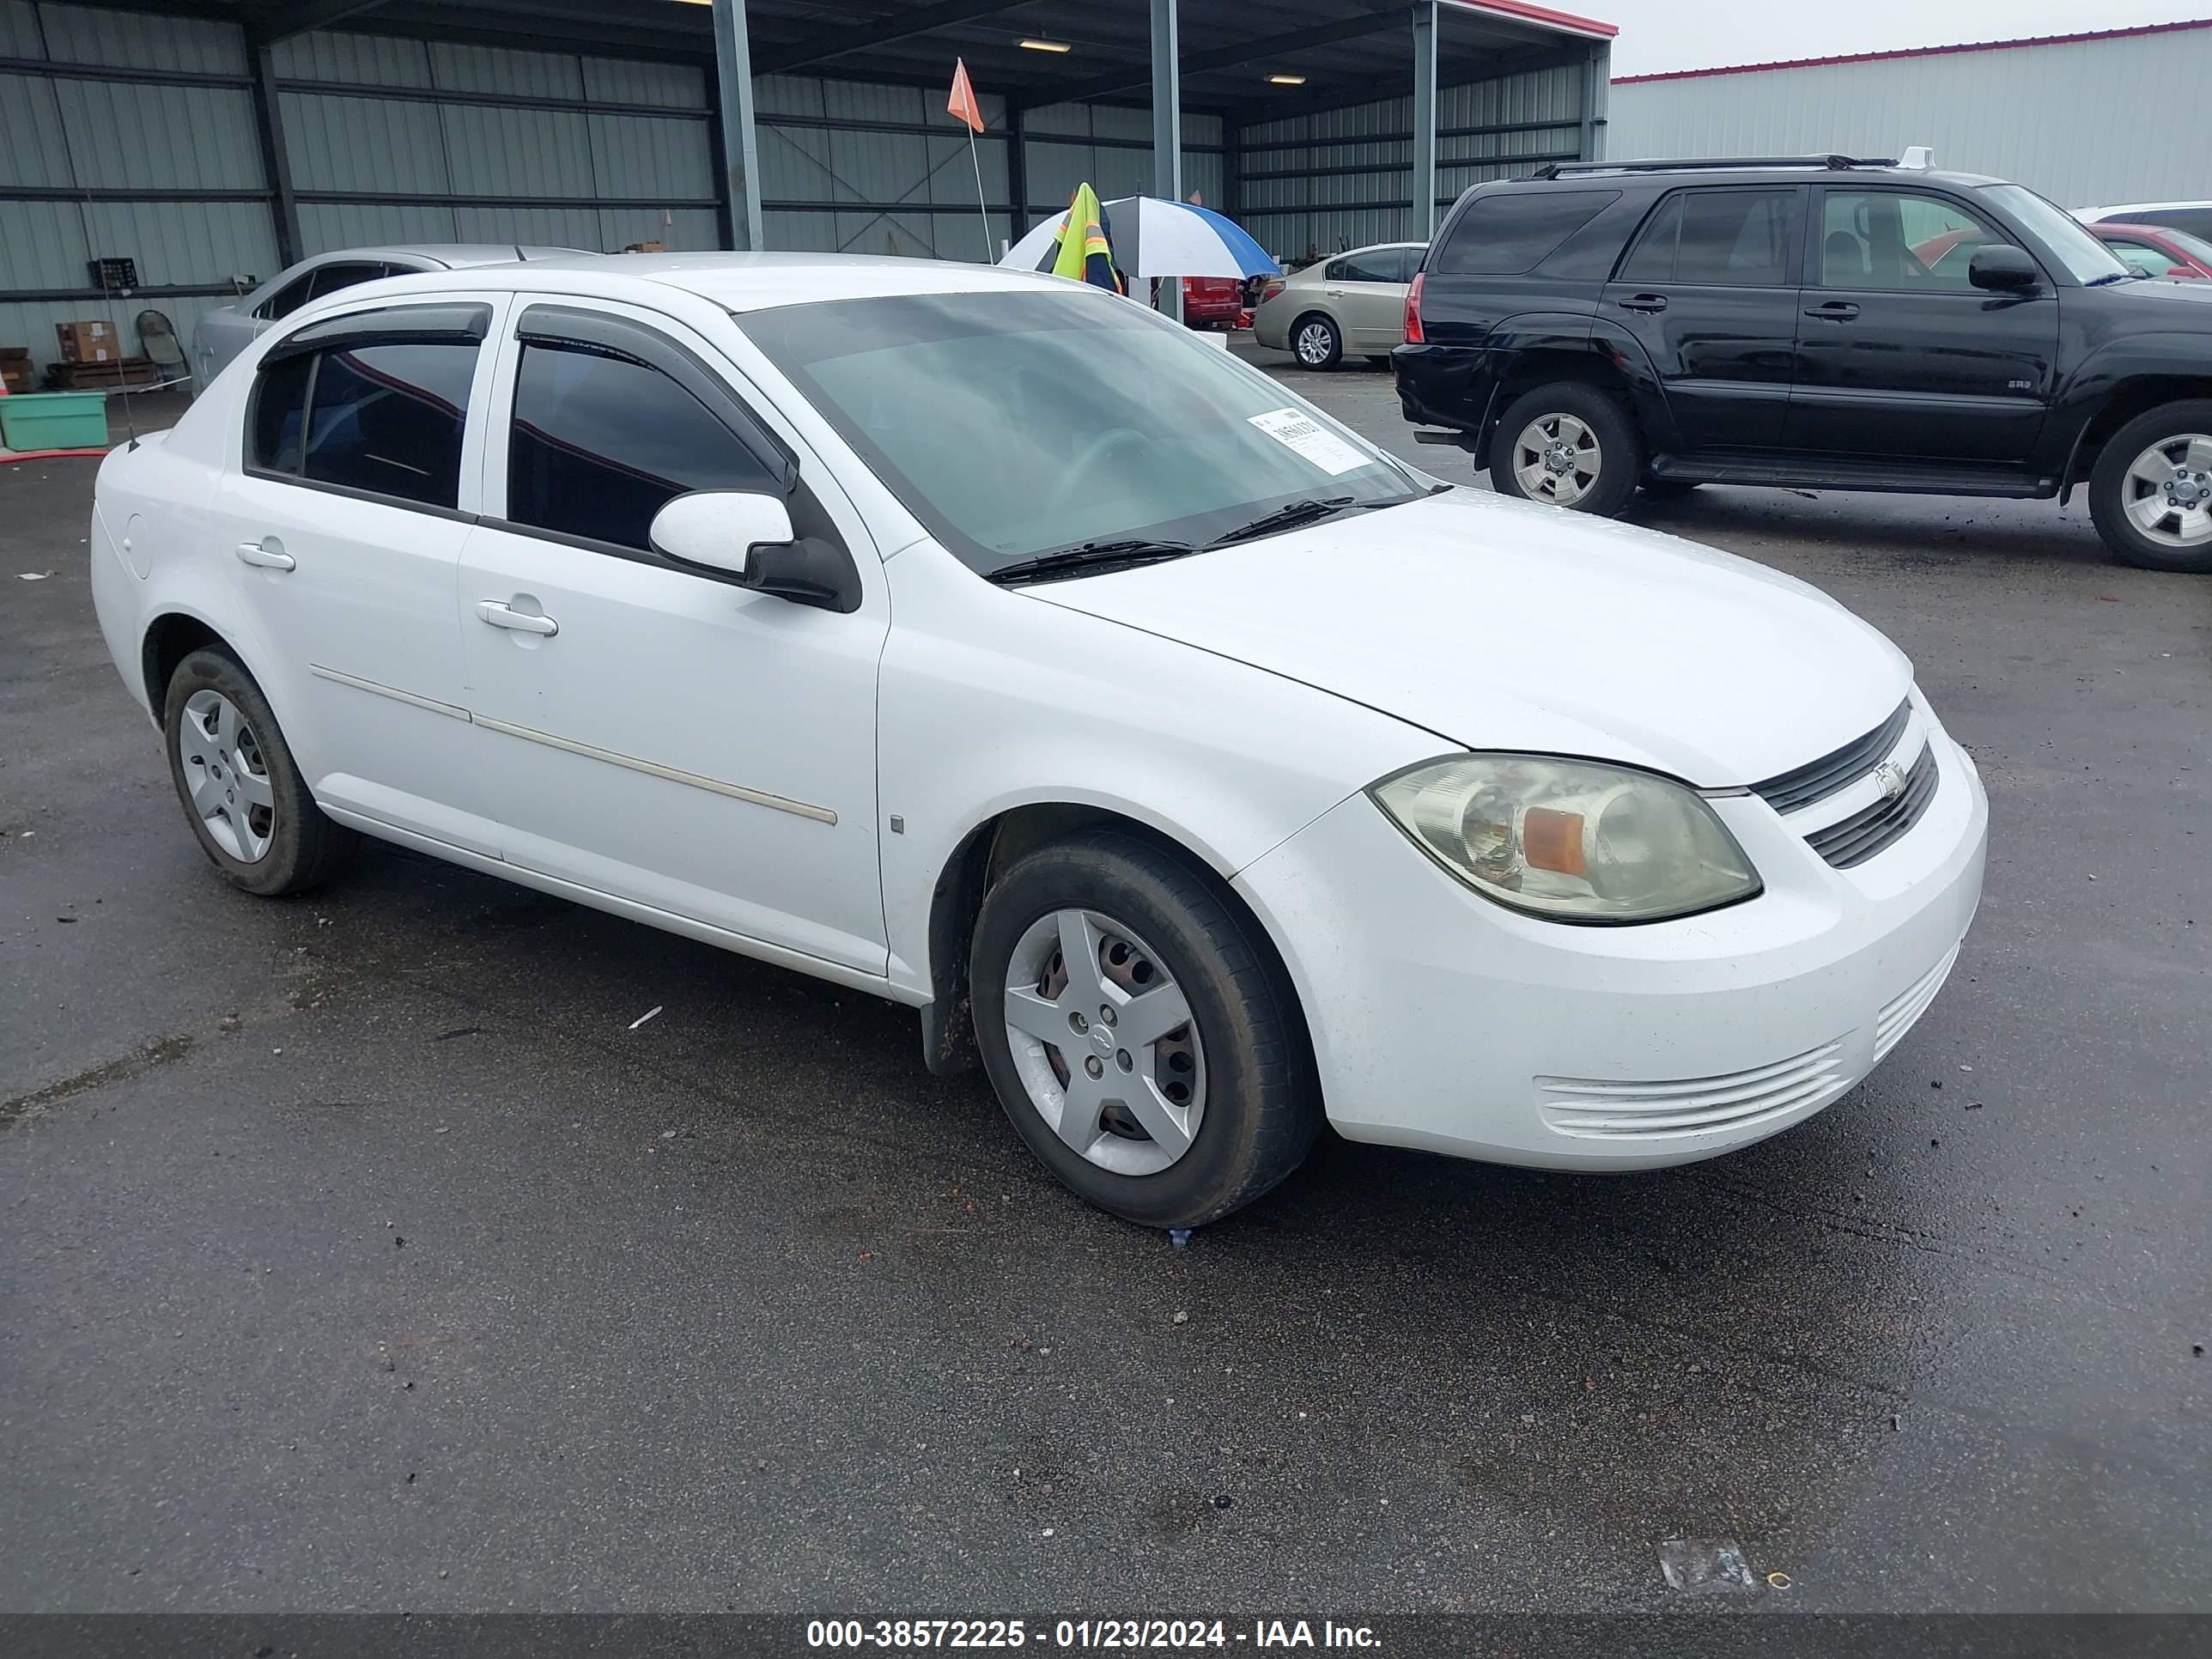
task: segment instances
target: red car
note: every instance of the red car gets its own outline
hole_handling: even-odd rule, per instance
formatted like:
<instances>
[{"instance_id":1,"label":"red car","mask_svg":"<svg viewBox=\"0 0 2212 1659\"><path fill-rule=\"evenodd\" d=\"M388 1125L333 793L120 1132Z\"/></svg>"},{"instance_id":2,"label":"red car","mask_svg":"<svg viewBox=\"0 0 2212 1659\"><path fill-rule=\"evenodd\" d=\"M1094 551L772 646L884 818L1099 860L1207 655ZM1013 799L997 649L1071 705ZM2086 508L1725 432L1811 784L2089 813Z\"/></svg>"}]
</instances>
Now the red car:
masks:
<instances>
[{"instance_id":1,"label":"red car","mask_svg":"<svg viewBox=\"0 0 2212 1659\"><path fill-rule=\"evenodd\" d=\"M2099 222L2085 227L2106 244L2131 270L2150 276L2193 280L2212 279L2212 243L2185 231L2167 227L2119 222Z\"/></svg>"},{"instance_id":2,"label":"red car","mask_svg":"<svg viewBox=\"0 0 2212 1659\"><path fill-rule=\"evenodd\" d=\"M1182 279L1183 315L1187 325L1193 328L1237 328L1247 308L1244 282L1235 278L1185 277Z\"/></svg>"}]
</instances>

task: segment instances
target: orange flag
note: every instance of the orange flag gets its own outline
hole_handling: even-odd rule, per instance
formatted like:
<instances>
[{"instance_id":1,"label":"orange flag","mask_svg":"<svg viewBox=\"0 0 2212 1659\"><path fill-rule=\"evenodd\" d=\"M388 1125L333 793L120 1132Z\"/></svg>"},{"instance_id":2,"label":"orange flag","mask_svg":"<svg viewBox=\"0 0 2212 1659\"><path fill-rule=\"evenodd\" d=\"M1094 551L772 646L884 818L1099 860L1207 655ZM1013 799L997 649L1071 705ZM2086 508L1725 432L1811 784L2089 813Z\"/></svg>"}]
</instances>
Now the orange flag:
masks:
<instances>
[{"instance_id":1,"label":"orange flag","mask_svg":"<svg viewBox=\"0 0 2212 1659\"><path fill-rule=\"evenodd\" d=\"M964 59L956 58L956 69L947 106L948 112L959 118L975 131L980 133L986 130L986 124L964 65Z\"/></svg>"}]
</instances>

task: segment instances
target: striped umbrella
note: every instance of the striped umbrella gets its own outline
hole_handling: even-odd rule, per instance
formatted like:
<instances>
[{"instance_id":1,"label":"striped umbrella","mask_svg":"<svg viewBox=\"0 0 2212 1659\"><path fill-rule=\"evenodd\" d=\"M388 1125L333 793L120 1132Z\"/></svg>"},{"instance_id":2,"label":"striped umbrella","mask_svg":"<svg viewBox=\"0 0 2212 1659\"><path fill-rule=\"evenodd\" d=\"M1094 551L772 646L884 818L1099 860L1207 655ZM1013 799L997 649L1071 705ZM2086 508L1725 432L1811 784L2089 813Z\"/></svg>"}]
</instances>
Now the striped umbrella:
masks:
<instances>
[{"instance_id":1,"label":"striped umbrella","mask_svg":"<svg viewBox=\"0 0 2212 1659\"><path fill-rule=\"evenodd\" d=\"M1279 267L1246 231L1224 216L1200 206L1135 195L1103 204L1116 264L1126 276L1139 278L1159 276L1243 277L1279 274ZM999 263L1004 267L1052 270L1064 220L1048 220L1025 234Z\"/></svg>"}]
</instances>

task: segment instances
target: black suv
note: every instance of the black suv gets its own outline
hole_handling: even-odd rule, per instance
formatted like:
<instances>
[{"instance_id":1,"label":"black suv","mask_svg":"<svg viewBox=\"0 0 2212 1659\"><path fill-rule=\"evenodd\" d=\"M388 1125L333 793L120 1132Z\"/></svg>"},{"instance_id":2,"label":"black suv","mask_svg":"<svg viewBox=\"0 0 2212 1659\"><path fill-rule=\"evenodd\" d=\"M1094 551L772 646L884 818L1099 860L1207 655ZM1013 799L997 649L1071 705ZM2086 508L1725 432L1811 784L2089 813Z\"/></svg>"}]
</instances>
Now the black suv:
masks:
<instances>
[{"instance_id":1,"label":"black suv","mask_svg":"<svg viewBox=\"0 0 2212 1659\"><path fill-rule=\"evenodd\" d=\"M1470 449L1501 492L1607 515L1621 509L1638 486L1664 493L1713 483L2063 500L2081 482L2102 538L2122 561L2168 571L2212 572L2212 284L2136 277L2071 216L2021 185L1832 155L1763 160L1565 164L1473 188L1457 201L1434 242L1409 302L1407 343L1393 354L1396 386L1409 421L1451 429L1419 437Z\"/></svg>"}]
</instances>

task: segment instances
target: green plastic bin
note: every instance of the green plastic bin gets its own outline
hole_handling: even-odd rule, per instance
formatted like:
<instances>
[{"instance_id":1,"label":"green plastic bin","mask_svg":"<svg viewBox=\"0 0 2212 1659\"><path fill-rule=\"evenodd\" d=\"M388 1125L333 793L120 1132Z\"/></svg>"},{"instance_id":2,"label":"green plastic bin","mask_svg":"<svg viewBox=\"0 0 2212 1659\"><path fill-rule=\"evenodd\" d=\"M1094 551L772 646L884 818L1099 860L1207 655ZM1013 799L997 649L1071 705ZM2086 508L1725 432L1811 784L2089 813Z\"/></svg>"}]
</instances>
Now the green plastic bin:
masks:
<instances>
[{"instance_id":1,"label":"green plastic bin","mask_svg":"<svg viewBox=\"0 0 2212 1659\"><path fill-rule=\"evenodd\" d=\"M107 447L108 434L104 392L61 392L15 394L0 398L0 446L17 452L85 447Z\"/></svg>"}]
</instances>

